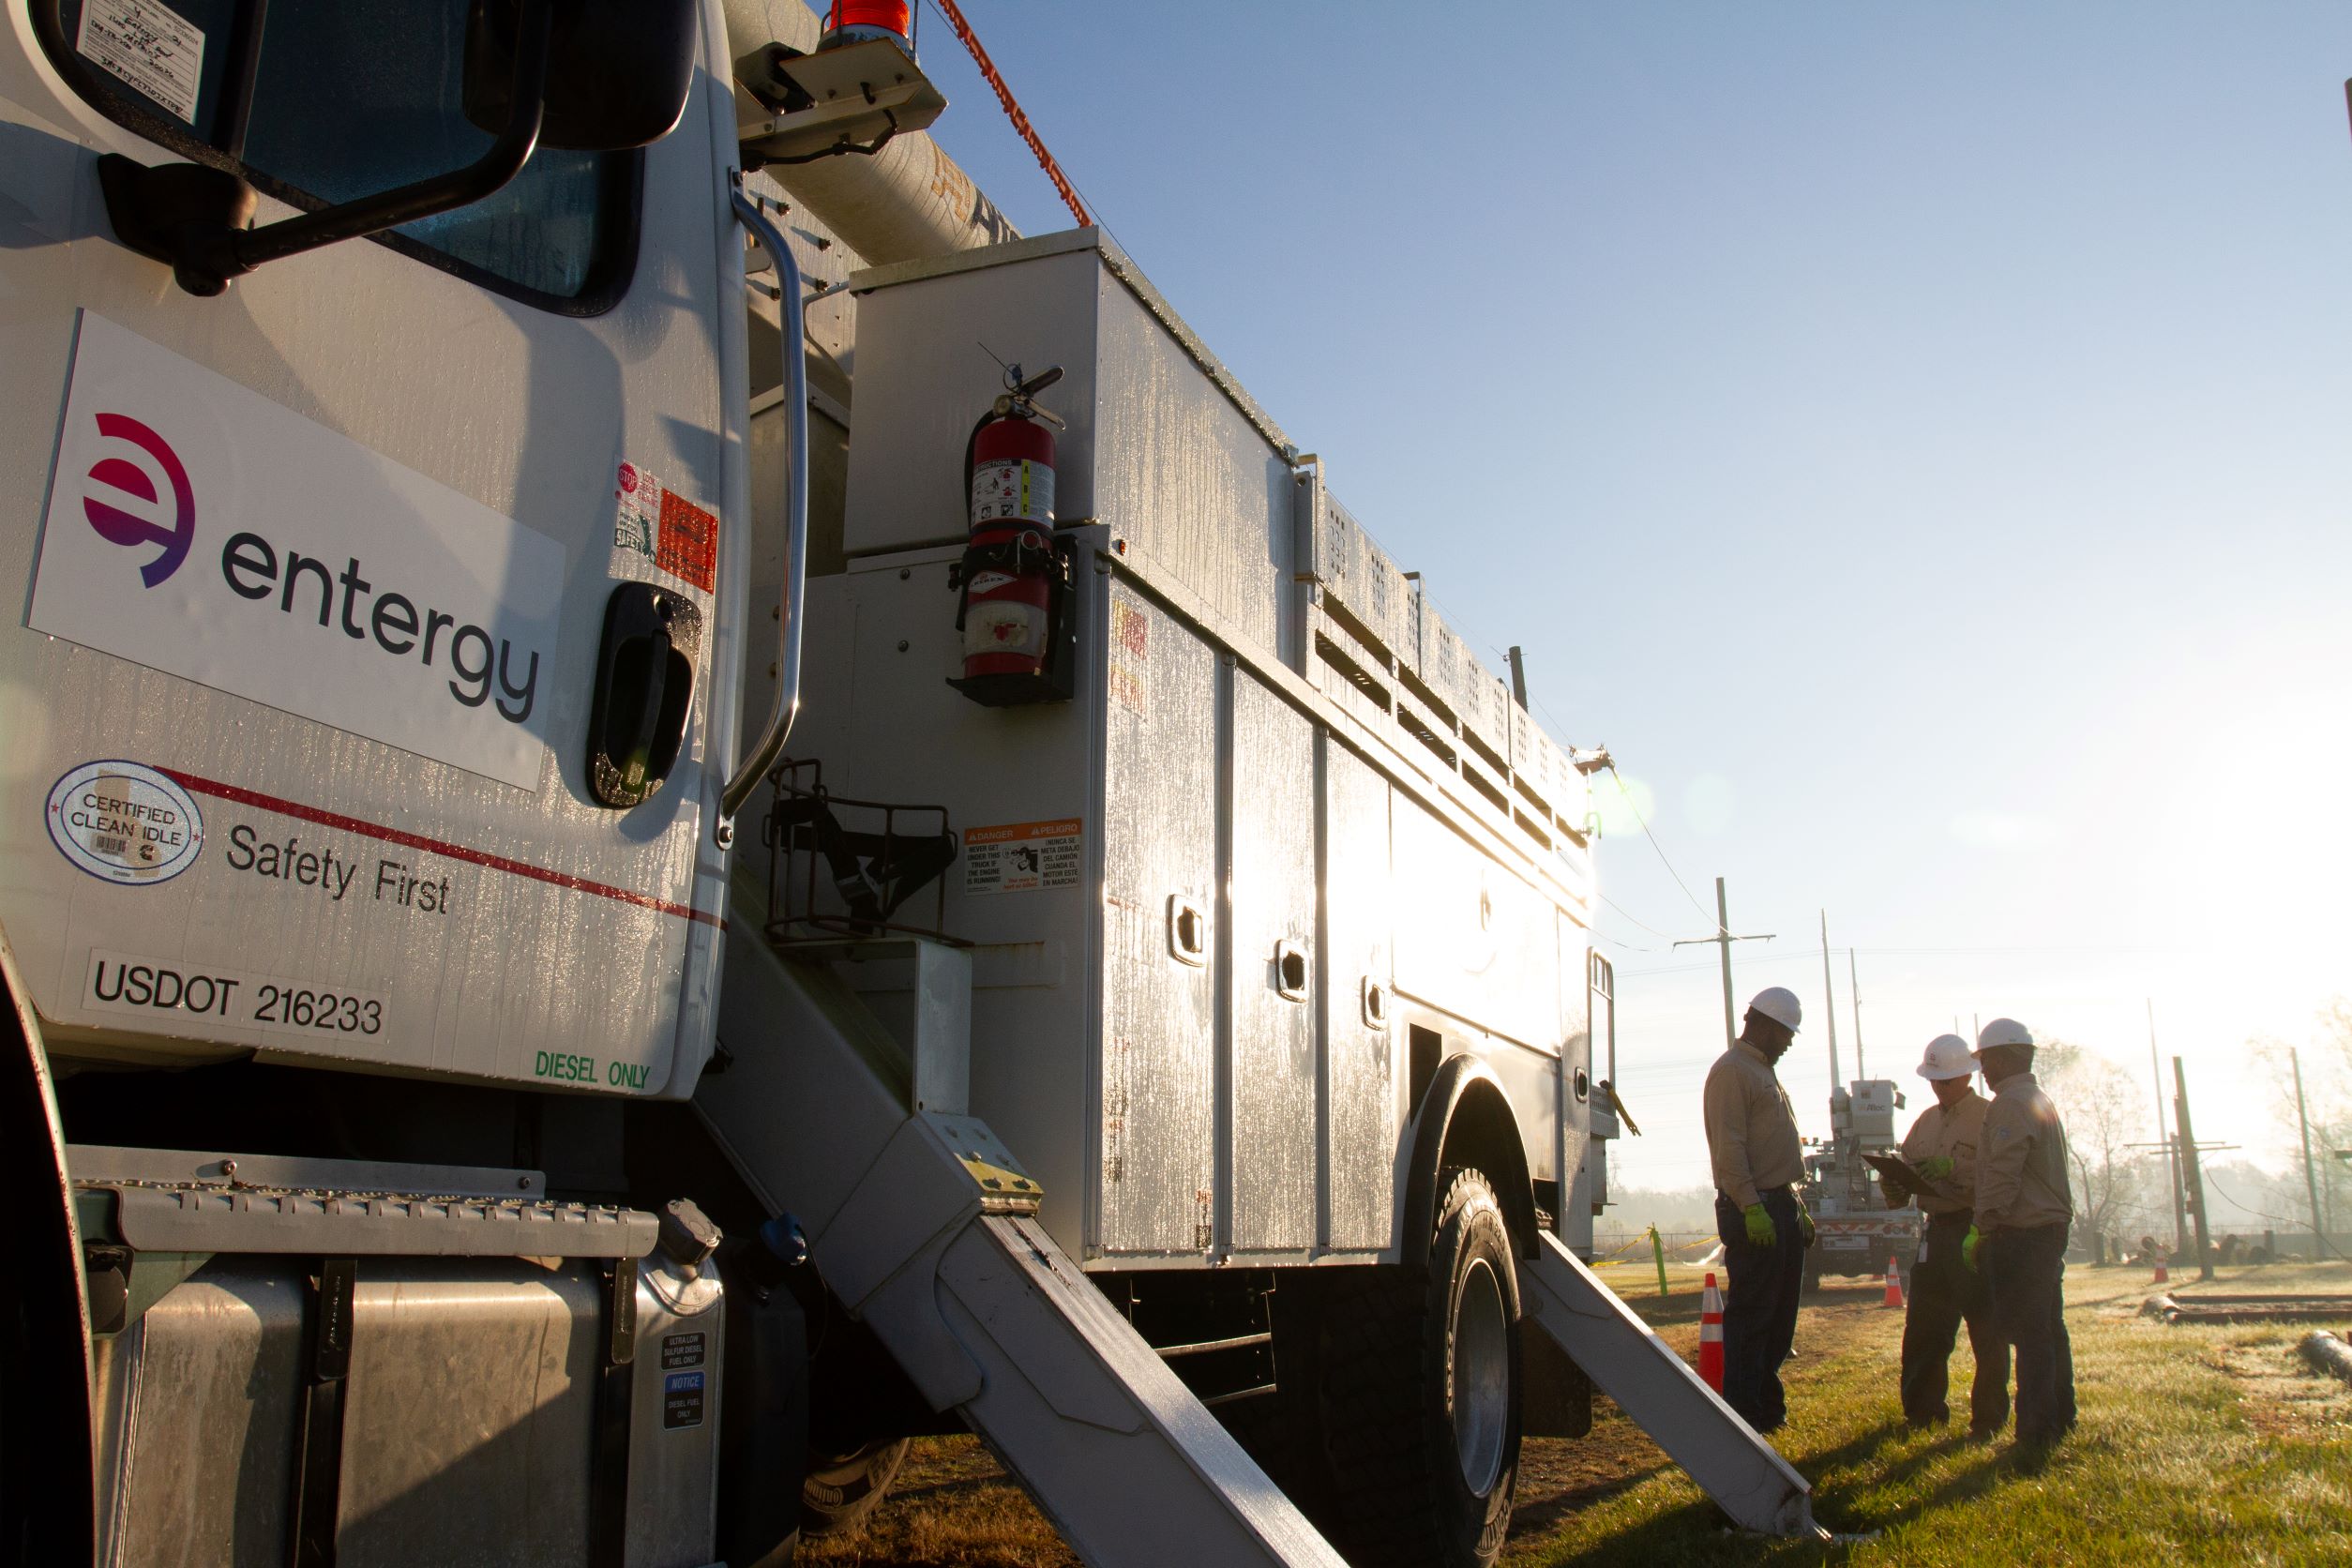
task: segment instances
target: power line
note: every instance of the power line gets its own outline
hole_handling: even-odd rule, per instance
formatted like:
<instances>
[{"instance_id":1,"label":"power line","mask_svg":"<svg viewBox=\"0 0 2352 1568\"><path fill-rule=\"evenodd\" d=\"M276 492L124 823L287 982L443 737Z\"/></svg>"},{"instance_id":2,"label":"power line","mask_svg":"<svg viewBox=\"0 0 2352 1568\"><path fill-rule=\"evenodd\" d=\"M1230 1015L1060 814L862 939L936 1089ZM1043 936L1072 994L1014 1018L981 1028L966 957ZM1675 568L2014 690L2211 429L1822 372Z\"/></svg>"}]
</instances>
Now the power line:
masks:
<instances>
[{"instance_id":1,"label":"power line","mask_svg":"<svg viewBox=\"0 0 2352 1568\"><path fill-rule=\"evenodd\" d=\"M2276 1227L2299 1229L2312 1222L2305 1219L2289 1219L2275 1215L2238 1199L2218 1183L2210 1172L2205 1174L2205 1184L2211 1188L2235 1209L2269 1221Z\"/></svg>"},{"instance_id":2,"label":"power line","mask_svg":"<svg viewBox=\"0 0 2352 1568\"><path fill-rule=\"evenodd\" d=\"M1710 913L1691 891L1660 845L1612 759L1608 766L1612 777L1661 862L1695 909L1721 933L1723 928L1719 920Z\"/></svg>"},{"instance_id":3,"label":"power line","mask_svg":"<svg viewBox=\"0 0 2352 1568\"><path fill-rule=\"evenodd\" d=\"M1650 934L1672 941L1671 933L1651 926L1636 916L1604 894L1599 893L1596 888L1595 896L1603 903L1621 916Z\"/></svg>"},{"instance_id":4,"label":"power line","mask_svg":"<svg viewBox=\"0 0 2352 1568\"><path fill-rule=\"evenodd\" d=\"M2179 948L2092 947L2055 944L2044 946L1958 947L1893 947L1850 950L1870 952L1876 957L1968 957L2060 955L2065 954L2164 955L2187 951ZM1625 972L1626 977L1690 972L1714 968L1712 964L1702 963L1666 966ZM1821 957L1820 949L1802 953L1784 951L1759 956L1749 962L1780 962Z\"/></svg>"}]
</instances>

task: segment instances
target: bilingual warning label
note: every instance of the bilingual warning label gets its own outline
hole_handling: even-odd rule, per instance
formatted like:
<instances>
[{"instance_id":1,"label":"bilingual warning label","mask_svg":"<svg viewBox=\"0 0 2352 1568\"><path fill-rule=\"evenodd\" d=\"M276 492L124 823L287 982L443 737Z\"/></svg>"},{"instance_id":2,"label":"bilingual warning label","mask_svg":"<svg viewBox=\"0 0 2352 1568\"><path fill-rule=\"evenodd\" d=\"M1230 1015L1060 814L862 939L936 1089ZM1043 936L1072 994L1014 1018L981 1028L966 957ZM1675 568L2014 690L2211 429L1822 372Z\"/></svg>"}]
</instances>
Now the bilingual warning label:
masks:
<instances>
[{"instance_id":1,"label":"bilingual warning label","mask_svg":"<svg viewBox=\"0 0 2352 1568\"><path fill-rule=\"evenodd\" d=\"M966 829L962 837L965 864L965 891L969 894L1014 893L1078 885L1083 835L1079 818Z\"/></svg>"}]
</instances>

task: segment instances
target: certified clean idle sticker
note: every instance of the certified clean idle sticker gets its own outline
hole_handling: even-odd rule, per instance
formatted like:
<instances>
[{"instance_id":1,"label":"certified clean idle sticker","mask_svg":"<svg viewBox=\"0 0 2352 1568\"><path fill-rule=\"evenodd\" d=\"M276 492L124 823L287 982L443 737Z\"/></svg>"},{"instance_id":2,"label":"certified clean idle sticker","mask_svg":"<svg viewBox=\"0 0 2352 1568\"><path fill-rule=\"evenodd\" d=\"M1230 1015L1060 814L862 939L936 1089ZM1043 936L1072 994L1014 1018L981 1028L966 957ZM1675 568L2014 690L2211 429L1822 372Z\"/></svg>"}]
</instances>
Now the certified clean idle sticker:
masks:
<instances>
[{"instance_id":1,"label":"certified clean idle sticker","mask_svg":"<svg viewBox=\"0 0 2352 1568\"><path fill-rule=\"evenodd\" d=\"M45 816L50 836L64 857L87 873L113 882L143 885L169 881L194 865L203 844L203 819L191 795L176 782L154 768L128 761L109 760L83 763L60 777L48 794Z\"/></svg>"}]
</instances>

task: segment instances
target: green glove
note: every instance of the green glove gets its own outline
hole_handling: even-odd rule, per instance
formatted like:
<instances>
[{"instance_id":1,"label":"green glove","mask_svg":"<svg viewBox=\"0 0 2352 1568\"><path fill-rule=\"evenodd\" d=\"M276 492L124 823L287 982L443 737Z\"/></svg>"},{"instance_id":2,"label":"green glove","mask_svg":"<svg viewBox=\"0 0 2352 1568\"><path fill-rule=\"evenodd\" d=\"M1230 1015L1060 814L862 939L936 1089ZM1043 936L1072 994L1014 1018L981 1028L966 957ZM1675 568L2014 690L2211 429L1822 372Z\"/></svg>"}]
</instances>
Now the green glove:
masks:
<instances>
[{"instance_id":1,"label":"green glove","mask_svg":"<svg viewBox=\"0 0 2352 1568\"><path fill-rule=\"evenodd\" d=\"M1776 1244L1776 1230L1772 1220L1760 1201L1746 1207L1743 1212L1747 1239L1752 1245L1770 1248Z\"/></svg>"},{"instance_id":2,"label":"green glove","mask_svg":"<svg viewBox=\"0 0 2352 1568\"><path fill-rule=\"evenodd\" d=\"M1965 1268L1971 1273L1979 1271L1976 1255L1982 1239L1976 1227L1972 1224L1961 1243L1961 1258Z\"/></svg>"},{"instance_id":3,"label":"green glove","mask_svg":"<svg viewBox=\"0 0 2352 1568\"><path fill-rule=\"evenodd\" d=\"M1921 1176L1931 1182L1940 1182L1949 1178L1953 1172L1955 1168L1953 1159L1948 1156L1937 1156L1917 1163L1915 1167Z\"/></svg>"},{"instance_id":4,"label":"green glove","mask_svg":"<svg viewBox=\"0 0 2352 1568\"><path fill-rule=\"evenodd\" d=\"M1814 1220L1802 1199L1797 1199L1798 1221L1803 1245L1809 1247L1815 1244L1817 1229Z\"/></svg>"}]
</instances>

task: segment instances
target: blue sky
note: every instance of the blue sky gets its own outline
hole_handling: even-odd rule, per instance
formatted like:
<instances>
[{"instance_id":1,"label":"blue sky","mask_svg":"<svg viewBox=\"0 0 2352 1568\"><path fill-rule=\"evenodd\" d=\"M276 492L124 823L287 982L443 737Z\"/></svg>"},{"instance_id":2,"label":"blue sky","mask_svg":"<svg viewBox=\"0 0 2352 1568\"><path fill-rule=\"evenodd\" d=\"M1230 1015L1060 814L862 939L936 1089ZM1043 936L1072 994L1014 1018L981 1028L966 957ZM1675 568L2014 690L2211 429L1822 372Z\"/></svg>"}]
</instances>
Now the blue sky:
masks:
<instances>
[{"instance_id":1,"label":"blue sky","mask_svg":"<svg viewBox=\"0 0 2352 1568\"><path fill-rule=\"evenodd\" d=\"M1711 928L1711 878L1728 877L1734 929L1779 934L1736 954L1739 990L1789 983L1819 1017L1818 909L1836 946L1859 945L1869 1063L1882 1074L1958 1018L2011 1013L2148 1075L2147 998L2166 1050L2187 1056L2201 1132L2284 1157L2250 1034L2299 1038L2327 997L2350 990L2352 534L2352 150L2343 83L2352 72L2352 8L2334 5L1536 5L1503 8L970 0L965 8L1045 139L1121 243L1299 442L1323 454L1334 490L1490 657L1523 643L1536 697L1561 739L1609 746L1704 914L1683 897L1605 778L1604 936L1621 972L1620 1077L1648 1137L1622 1149L1626 1180L1666 1186L1703 1181L1696 1085L1722 1031L1711 950L1666 947ZM934 10L924 15L923 57L955 102L936 134L1027 233L1070 221ZM1807 1133L1824 1131L1827 1057L1811 1027L1785 1069Z\"/></svg>"}]
</instances>

